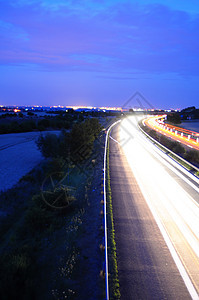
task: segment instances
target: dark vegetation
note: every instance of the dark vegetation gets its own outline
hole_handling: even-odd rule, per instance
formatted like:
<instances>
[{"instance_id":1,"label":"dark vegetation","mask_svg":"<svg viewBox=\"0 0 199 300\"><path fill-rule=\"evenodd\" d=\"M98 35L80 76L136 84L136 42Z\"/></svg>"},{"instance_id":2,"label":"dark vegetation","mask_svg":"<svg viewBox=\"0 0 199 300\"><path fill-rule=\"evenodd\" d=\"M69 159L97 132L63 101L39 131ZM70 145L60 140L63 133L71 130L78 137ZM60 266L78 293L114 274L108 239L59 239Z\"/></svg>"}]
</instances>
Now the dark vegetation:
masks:
<instances>
[{"instance_id":1,"label":"dark vegetation","mask_svg":"<svg viewBox=\"0 0 199 300\"><path fill-rule=\"evenodd\" d=\"M193 150L187 147L182 145L181 143L174 141L171 139L159 133L158 133L154 130L142 125L142 123L140 123L141 128L152 137L164 146L188 161L189 162L197 166L199 166L199 151L195 150Z\"/></svg>"},{"instance_id":2,"label":"dark vegetation","mask_svg":"<svg viewBox=\"0 0 199 300\"><path fill-rule=\"evenodd\" d=\"M72 128L74 122L78 124L89 118L94 118L115 116L119 114L115 112L91 111L76 111L72 109L68 109L68 111L59 110L57 111L45 111L49 115L40 116L32 111L28 111L27 114L21 112L17 113L5 113L0 116L0 134L13 133L27 132L32 131L58 130L65 129L67 130Z\"/></svg>"},{"instance_id":3,"label":"dark vegetation","mask_svg":"<svg viewBox=\"0 0 199 300\"><path fill-rule=\"evenodd\" d=\"M45 137L41 135L38 141L38 146L46 160L31 172L22 178L14 188L0 194L0 233L1 237L0 256L0 299L94 299L103 298L104 281L102 281L100 291L100 272L103 262L103 255L98 259L100 255L99 242L103 237L103 231L99 231L104 222L100 217L100 202L101 194L98 187L95 198L91 198L96 189L91 190L92 186L96 186L101 178L103 155L103 135L99 134L102 128L97 119L88 119L83 122L74 124L70 133L63 129L59 136L51 134ZM54 186L52 187L52 178Z\"/></svg>"},{"instance_id":4,"label":"dark vegetation","mask_svg":"<svg viewBox=\"0 0 199 300\"><path fill-rule=\"evenodd\" d=\"M176 113L171 113L167 115L167 119L168 123L176 124L180 124L181 123L181 119L180 114L179 112L174 112Z\"/></svg>"},{"instance_id":5,"label":"dark vegetation","mask_svg":"<svg viewBox=\"0 0 199 300\"><path fill-rule=\"evenodd\" d=\"M44 157L52 157L56 158L59 157L66 158L70 160L75 163L80 162L88 158L92 151L93 147L93 143L99 133L102 129L98 119L92 118L94 119L89 119L79 124L75 123L70 133L63 130L59 136L50 133L45 136L41 135L37 142L38 147L41 151Z\"/></svg>"},{"instance_id":6,"label":"dark vegetation","mask_svg":"<svg viewBox=\"0 0 199 300\"><path fill-rule=\"evenodd\" d=\"M28 116L24 116L21 112L21 116L20 114L12 114L8 113L1 116L0 119L0 134L26 132L38 130L36 131L42 131L51 129L55 130L56 129L70 129L72 124L74 120L79 121L81 121L80 115L63 114L52 116L36 117L38 116L34 114L30 112L29 112Z\"/></svg>"},{"instance_id":7,"label":"dark vegetation","mask_svg":"<svg viewBox=\"0 0 199 300\"><path fill-rule=\"evenodd\" d=\"M112 200L111 191L110 179L109 158L109 144L108 142L107 151L107 212L108 242L108 246L109 250L108 254L109 266L109 273L110 295L110 299L117 300L119 300L121 295L120 296L119 281L117 263L117 255L115 237L114 223L113 216Z\"/></svg>"},{"instance_id":8,"label":"dark vegetation","mask_svg":"<svg viewBox=\"0 0 199 300\"><path fill-rule=\"evenodd\" d=\"M180 112L181 118L182 120L193 119L191 120L198 119L199 119L199 109L196 109L195 106L191 106L193 107L188 107L180 111L182 112Z\"/></svg>"},{"instance_id":9,"label":"dark vegetation","mask_svg":"<svg viewBox=\"0 0 199 300\"><path fill-rule=\"evenodd\" d=\"M188 107L184 109L183 109L179 112L172 112L167 114L167 122L173 124L180 124L181 122L181 120L190 120L199 119L199 109L196 109L195 106L191 106L193 107Z\"/></svg>"}]
</instances>

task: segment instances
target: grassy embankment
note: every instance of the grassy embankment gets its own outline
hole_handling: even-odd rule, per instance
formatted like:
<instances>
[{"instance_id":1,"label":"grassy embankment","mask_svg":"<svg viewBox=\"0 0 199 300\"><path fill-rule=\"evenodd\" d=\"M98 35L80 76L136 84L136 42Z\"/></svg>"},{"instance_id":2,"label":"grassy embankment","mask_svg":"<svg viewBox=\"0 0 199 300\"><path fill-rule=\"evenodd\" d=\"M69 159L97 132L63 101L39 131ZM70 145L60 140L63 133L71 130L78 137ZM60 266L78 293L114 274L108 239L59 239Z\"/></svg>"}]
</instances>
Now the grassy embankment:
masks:
<instances>
[{"instance_id":1,"label":"grassy embankment","mask_svg":"<svg viewBox=\"0 0 199 300\"><path fill-rule=\"evenodd\" d=\"M14 299L17 293L19 299L40 299L40 297L44 299L59 298L64 294L71 299L77 293L73 283L77 278L75 273L81 251L77 244L78 237L82 223L83 216L86 208L86 200L82 197L77 196L75 201L68 207L64 210L60 211L49 207L44 202L39 191L38 177L41 181L44 177L39 175L37 170L23 178L17 187L1 195L3 200L8 200L13 211L6 217L2 220L1 229L2 244L0 249L1 257L0 261L1 265L0 269L1 279L0 291L1 299ZM83 195L84 187L81 183L86 184L85 178L75 170L71 176L71 181L81 186L77 192ZM48 286L52 288L52 290L48 289Z\"/></svg>"},{"instance_id":2,"label":"grassy embankment","mask_svg":"<svg viewBox=\"0 0 199 300\"><path fill-rule=\"evenodd\" d=\"M20 182L12 189L1 194L0 208L4 215L1 215L0 224L1 241L0 252L0 299L16 299L16 294L18 299L76 299L85 296L84 287L87 286L87 292L99 294L100 285L97 278L99 278L100 264L101 259L96 251L96 247L92 248L95 243L100 243L101 237L87 234L90 228L94 228L94 234L100 226L100 219L99 215L100 207L100 201L96 202L97 199L88 199L88 191L92 189L92 181L94 169L90 161L96 157L100 157L101 148L97 144L93 152L83 161L76 165L67 164L63 167L61 159L48 160L22 178ZM66 194L59 201L69 200L70 204L66 208L61 210L48 206L43 200L40 190L42 181L50 174L57 172L57 179L59 182L60 171L64 174L70 173L66 184L75 188L75 196L66 188ZM55 197L56 201L59 192L63 190L56 190L52 193L45 193L46 197ZM92 223L87 224L87 218L92 215ZM55 200L48 199L52 204ZM49 186L45 186L47 190ZM99 219L98 223L95 219ZM91 267L94 266L95 270Z\"/></svg>"},{"instance_id":3,"label":"grassy embankment","mask_svg":"<svg viewBox=\"0 0 199 300\"><path fill-rule=\"evenodd\" d=\"M108 237L108 249L109 269L109 274L110 294L110 299L120 299L119 280L118 276L117 259L116 247L115 236L114 224L113 213L112 200L111 191L110 178L109 157L109 142L108 140L107 149L107 200L107 209Z\"/></svg>"}]
</instances>

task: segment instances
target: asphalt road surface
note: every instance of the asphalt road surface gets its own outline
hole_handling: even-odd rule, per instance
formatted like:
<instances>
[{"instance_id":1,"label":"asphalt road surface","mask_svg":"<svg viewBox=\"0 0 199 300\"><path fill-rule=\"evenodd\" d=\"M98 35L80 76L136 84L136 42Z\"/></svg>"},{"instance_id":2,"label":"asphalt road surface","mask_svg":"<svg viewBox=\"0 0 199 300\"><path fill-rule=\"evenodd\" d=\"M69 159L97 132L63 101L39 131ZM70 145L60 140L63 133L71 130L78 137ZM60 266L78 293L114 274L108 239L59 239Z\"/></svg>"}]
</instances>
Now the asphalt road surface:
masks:
<instances>
[{"instance_id":1,"label":"asphalt road surface","mask_svg":"<svg viewBox=\"0 0 199 300\"><path fill-rule=\"evenodd\" d=\"M169 162L157 148L151 144L139 132L136 126L137 119L131 118L114 127L111 132L111 137L120 142L119 144L110 138L110 172L115 230L116 238L121 299L199 299L199 250L199 207L198 184L181 170L177 168L174 162Z\"/></svg>"},{"instance_id":2,"label":"asphalt road surface","mask_svg":"<svg viewBox=\"0 0 199 300\"><path fill-rule=\"evenodd\" d=\"M198 141L199 133L182 128L176 126L172 126L168 124L158 122L159 118L160 120L160 115L159 117L155 116L157 117L149 117L149 118L145 120L145 124L151 128L170 138L183 144L187 146L196 150L199 150L199 143Z\"/></svg>"}]
</instances>

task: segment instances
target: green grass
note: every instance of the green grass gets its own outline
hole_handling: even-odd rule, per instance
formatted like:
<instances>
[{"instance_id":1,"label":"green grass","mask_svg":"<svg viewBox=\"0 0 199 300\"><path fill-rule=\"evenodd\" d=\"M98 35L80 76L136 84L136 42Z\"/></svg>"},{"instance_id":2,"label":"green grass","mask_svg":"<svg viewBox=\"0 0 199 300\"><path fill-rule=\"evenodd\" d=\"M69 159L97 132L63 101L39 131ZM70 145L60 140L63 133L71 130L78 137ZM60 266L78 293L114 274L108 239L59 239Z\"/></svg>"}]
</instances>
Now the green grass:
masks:
<instances>
[{"instance_id":1,"label":"green grass","mask_svg":"<svg viewBox=\"0 0 199 300\"><path fill-rule=\"evenodd\" d=\"M169 156L173 158L174 159L184 167L188 170L191 170L193 168L187 163L186 163L175 155L171 153L169 153Z\"/></svg>"},{"instance_id":2,"label":"green grass","mask_svg":"<svg viewBox=\"0 0 199 300\"><path fill-rule=\"evenodd\" d=\"M108 142L107 149L107 202L108 228L108 247L109 267L109 271L110 295L110 299L120 299L119 279L118 277L117 256L116 250L115 233L114 227L113 212L112 202L111 191L110 179L109 160L109 144Z\"/></svg>"}]
</instances>

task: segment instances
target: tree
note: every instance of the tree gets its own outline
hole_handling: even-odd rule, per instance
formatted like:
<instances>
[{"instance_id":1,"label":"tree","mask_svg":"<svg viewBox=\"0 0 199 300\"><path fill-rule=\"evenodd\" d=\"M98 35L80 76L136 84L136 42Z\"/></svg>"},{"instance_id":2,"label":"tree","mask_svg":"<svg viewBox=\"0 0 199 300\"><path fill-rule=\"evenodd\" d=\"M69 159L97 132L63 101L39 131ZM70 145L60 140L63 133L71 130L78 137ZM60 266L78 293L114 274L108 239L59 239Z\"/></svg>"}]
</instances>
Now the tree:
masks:
<instances>
[{"instance_id":1,"label":"tree","mask_svg":"<svg viewBox=\"0 0 199 300\"><path fill-rule=\"evenodd\" d=\"M180 124L181 123L180 114L178 113L172 113L167 115L167 120L172 123L176 124Z\"/></svg>"},{"instance_id":2,"label":"tree","mask_svg":"<svg viewBox=\"0 0 199 300\"><path fill-rule=\"evenodd\" d=\"M44 136L41 134L36 142L38 148L41 152L43 156L47 158L48 157L57 157L59 153L59 140L56 134L51 134L49 133Z\"/></svg>"},{"instance_id":3,"label":"tree","mask_svg":"<svg viewBox=\"0 0 199 300\"><path fill-rule=\"evenodd\" d=\"M76 161L81 161L87 158L90 154L92 150L94 140L101 130L102 128L98 120L94 118L92 119L88 119L84 122L80 124L75 124L72 129L71 134L71 148L70 146L71 152L71 157L73 161L78 162Z\"/></svg>"}]
</instances>

